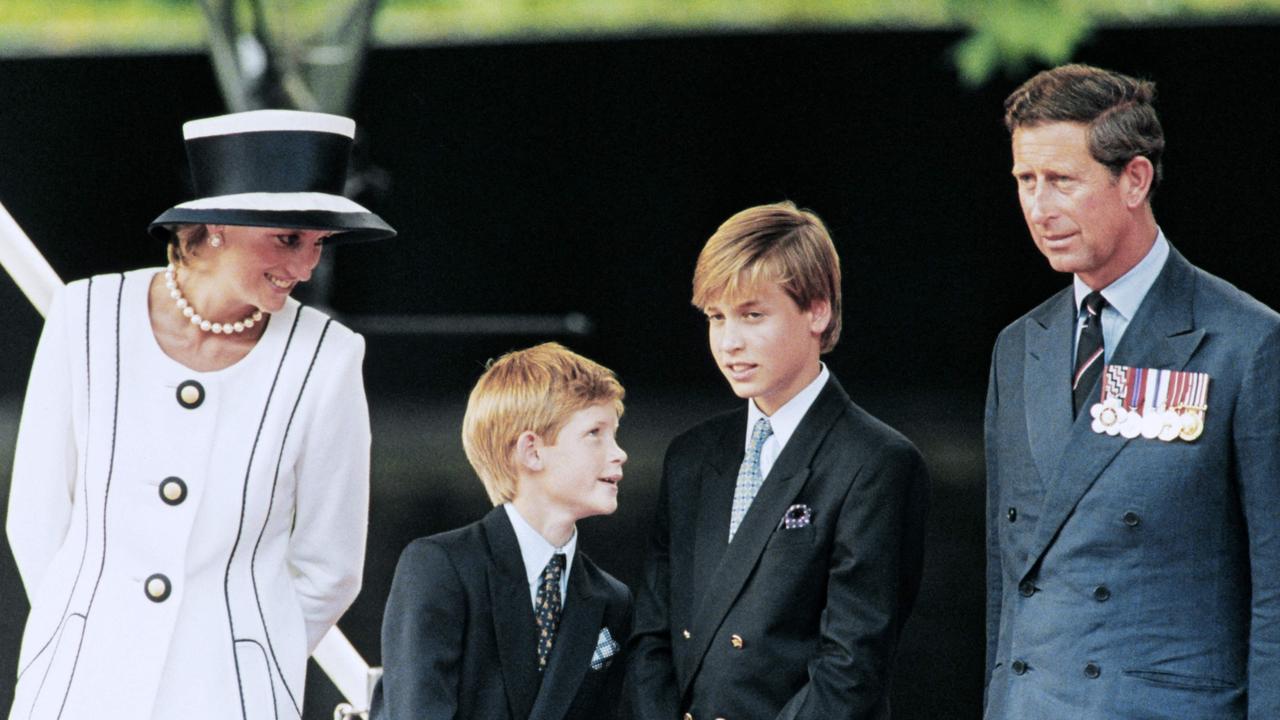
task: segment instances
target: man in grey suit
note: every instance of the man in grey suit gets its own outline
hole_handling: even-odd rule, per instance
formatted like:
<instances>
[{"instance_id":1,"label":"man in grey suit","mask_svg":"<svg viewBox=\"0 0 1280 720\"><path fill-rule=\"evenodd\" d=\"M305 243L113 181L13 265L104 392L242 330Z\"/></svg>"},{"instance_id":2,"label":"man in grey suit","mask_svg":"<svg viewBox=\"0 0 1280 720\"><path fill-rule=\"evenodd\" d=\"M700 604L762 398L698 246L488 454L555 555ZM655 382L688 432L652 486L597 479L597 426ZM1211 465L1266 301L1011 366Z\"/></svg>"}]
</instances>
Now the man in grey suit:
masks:
<instances>
[{"instance_id":1,"label":"man in grey suit","mask_svg":"<svg viewBox=\"0 0 1280 720\"><path fill-rule=\"evenodd\" d=\"M1055 270L1074 274L1074 283L1003 330L994 349L986 411L988 588L986 719L1042 718L1280 719L1280 316L1229 284L1193 266L1172 247L1154 220L1150 199L1159 181L1164 137L1152 105L1154 84L1091 67L1072 64L1041 73L1017 89L1004 103L1020 203L1033 240Z\"/></svg>"}]
</instances>

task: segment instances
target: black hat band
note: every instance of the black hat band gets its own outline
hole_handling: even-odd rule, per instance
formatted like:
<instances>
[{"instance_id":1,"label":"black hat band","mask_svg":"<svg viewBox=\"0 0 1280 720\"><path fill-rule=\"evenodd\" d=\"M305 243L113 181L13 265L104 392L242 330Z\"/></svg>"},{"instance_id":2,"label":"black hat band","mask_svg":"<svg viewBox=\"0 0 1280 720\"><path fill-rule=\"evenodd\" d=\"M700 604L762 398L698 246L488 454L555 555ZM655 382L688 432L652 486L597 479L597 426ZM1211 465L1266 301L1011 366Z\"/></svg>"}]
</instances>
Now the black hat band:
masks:
<instances>
[{"instance_id":1,"label":"black hat band","mask_svg":"<svg viewBox=\"0 0 1280 720\"><path fill-rule=\"evenodd\" d=\"M193 138L185 141L197 198L258 192L317 192L342 195L352 142L350 138L333 133L305 131L260 131Z\"/></svg>"}]
</instances>

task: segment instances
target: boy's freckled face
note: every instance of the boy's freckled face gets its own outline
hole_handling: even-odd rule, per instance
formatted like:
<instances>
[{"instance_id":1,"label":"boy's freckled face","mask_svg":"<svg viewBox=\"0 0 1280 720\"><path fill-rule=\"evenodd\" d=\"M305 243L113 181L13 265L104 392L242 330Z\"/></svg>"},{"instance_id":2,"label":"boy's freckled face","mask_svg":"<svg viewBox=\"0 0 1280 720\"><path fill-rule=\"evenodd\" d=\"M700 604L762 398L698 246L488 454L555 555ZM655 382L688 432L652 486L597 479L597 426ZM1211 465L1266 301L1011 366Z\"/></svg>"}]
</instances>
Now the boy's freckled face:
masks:
<instances>
[{"instance_id":1,"label":"boy's freckled face","mask_svg":"<svg viewBox=\"0 0 1280 720\"><path fill-rule=\"evenodd\" d=\"M575 412L560 430L554 445L544 445L540 452L546 472L543 493L548 502L570 511L576 519L613 513L617 507L617 495L627 454L617 443L618 416L612 403L601 403Z\"/></svg>"},{"instance_id":2,"label":"boy's freckled face","mask_svg":"<svg viewBox=\"0 0 1280 720\"><path fill-rule=\"evenodd\" d=\"M816 303L812 309L802 311L777 282L764 282L746 292L732 303L719 299L703 309L708 319L710 348L719 368L738 397L754 399L761 411L770 415L788 401L819 374L820 337L829 320L824 303Z\"/></svg>"}]
</instances>

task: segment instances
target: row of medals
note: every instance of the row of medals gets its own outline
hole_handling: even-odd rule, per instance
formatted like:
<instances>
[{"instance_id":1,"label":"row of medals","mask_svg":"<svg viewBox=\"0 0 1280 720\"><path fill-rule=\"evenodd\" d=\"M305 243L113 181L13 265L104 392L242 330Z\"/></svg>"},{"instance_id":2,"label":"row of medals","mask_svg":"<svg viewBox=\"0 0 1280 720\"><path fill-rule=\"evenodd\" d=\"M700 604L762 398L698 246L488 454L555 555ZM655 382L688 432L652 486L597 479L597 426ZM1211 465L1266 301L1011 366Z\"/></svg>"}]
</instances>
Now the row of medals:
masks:
<instances>
[{"instance_id":1,"label":"row of medals","mask_svg":"<svg viewBox=\"0 0 1280 720\"><path fill-rule=\"evenodd\" d=\"M1190 443L1198 438L1204 430L1204 411L1208 408L1191 405L1180 405L1162 410L1153 411L1145 415L1135 409L1125 408L1119 398L1113 396L1093 405L1090 410L1092 420L1091 427L1094 432L1113 436L1118 435L1130 439L1140 436L1149 439L1157 439L1168 442L1179 438Z\"/></svg>"}]
</instances>

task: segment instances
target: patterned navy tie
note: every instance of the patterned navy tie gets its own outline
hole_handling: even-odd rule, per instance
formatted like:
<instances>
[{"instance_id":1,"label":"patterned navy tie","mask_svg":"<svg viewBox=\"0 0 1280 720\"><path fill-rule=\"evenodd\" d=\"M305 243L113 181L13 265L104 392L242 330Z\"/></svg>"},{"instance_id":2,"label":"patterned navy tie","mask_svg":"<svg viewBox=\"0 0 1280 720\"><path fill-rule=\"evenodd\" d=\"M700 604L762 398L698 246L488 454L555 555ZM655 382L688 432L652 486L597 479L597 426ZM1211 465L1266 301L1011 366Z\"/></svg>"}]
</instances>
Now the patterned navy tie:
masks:
<instances>
[{"instance_id":1,"label":"patterned navy tie","mask_svg":"<svg viewBox=\"0 0 1280 720\"><path fill-rule=\"evenodd\" d=\"M543 570L536 598L536 624L538 631L537 653L539 672L543 671L547 664L562 611L561 580L566 564L566 555L557 552L551 559Z\"/></svg>"},{"instance_id":2,"label":"patterned navy tie","mask_svg":"<svg viewBox=\"0 0 1280 720\"><path fill-rule=\"evenodd\" d=\"M1099 292L1095 291L1087 295L1082 302L1085 313L1085 320L1078 341L1076 367L1073 377L1073 397L1074 413L1077 417L1082 407L1086 404L1102 372L1104 348L1101 320L1101 314L1107 303Z\"/></svg>"},{"instance_id":3,"label":"patterned navy tie","mask_svg":"<svg viewBox=\"0 0 1280 720\"><path fill-rule=\"evenodd\" d=\"M739 470L732 503L729 533L729 541L731 541L763 482L760 464L761 451L765 441L774 433L767 418L761 417L754 425L748 449Z\"/></svg>"}]
</instances>

